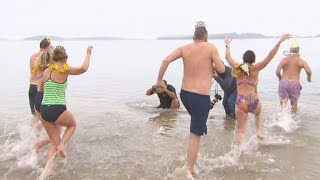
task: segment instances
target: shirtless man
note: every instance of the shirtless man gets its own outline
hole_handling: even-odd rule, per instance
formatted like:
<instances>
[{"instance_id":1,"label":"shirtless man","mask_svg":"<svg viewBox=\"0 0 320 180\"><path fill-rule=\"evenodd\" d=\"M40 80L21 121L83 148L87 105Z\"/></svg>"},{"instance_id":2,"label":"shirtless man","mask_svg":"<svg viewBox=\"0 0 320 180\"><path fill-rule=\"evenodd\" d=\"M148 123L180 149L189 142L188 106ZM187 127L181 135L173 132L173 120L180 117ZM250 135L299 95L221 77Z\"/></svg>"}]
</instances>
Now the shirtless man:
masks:
<instances>
[{"instance_id":1,"label":"shirtless man","mask_svg":"<svg viewBox=\"0 0 320 180\"><path fill-rule=\"evenodd\" d=\"M212 83L212 74L214 69L219 73L224 73L225 67L220 58L216 47L212 44L208 42L208 34L205 26L203 22L197 22L192 43L178 48L164 59L160 68L157 81L159 86L161 84L165 72L169 64L177 59L182 58L184 65L184 74L182 82L182 88L180 94L180 98L191 117L190 133L186 164L189 171L193 176L194 173L194 167L199 149L200 141L201 136L207 133L207 128L206 123L210 107L210 91Z\"/></svg>"},{"instance_id":2,"label":"shirtless man","mask_svg":"<svg viewBox=\"0 0 320 180\"><path fill-rule=\"evenodd\" d=\"M30 59L30 79L29 81L30 83L28 95L29 95L29 102L32 115L35 115L34 103L34 99L37 89L37 73L36 62L37 60L47 48L48 47L50 46L51 42L49 38L44 38L40 43L40 50L36 53L33 54Z\"/></svg>"},{"instance_id":3,"label":"shirtless man","mask_svg":"<svg viewBox=\"0 0 320 180\"><path fill-rule=\"evenodd\" d=\"M290 52L288 56L282 59L280 63L277 68L276 73L279 79L279 87L278 91L282 108L286 108L289 98L291 104L292 110L295 114L297 111L297 103L302 87L299 82L301 69L304 68L304 69L307 74L307 79L310 83L311 81L311 77L312 73L310 68L307 63L304 59L300 58L299 51L300 47L295 39L290 49ZM282 73L281 75L281 71L282 69Z\"/></svg>"}]
</instances>

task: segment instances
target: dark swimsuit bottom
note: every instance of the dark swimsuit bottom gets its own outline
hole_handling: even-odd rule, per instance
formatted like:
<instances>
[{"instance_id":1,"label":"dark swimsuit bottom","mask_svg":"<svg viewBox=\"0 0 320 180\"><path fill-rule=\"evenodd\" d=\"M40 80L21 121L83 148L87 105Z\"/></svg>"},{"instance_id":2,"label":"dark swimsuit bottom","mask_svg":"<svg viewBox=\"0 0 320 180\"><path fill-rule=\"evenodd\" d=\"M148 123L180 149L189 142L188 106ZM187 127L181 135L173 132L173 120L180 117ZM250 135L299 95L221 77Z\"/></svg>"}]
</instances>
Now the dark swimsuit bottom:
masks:
<instances>
[{"instance_id":1,"label":"dark swimsuit bottom","mask_svg":"<svg viewBox=\"0 0 320 180\"><path fill-rule=\"evenodd\" d=\"M41 106L40 110L42 119L46 120L45 121L54 123L60 116L63 112L67 110L66 105L41 105Z\"/></svg>"},{"instance_id":2,"label":"dark swimsuit bottom","mask_svg":"<svg viewBox=\"0 0 320 180\"><path fill-rule=\"evenodd\" d=\"M37 91L35 95L34 102L36 111L40 113L41 101L42 103L43 96L43 92L41 92Z\"/></svg>"}]
</instances>

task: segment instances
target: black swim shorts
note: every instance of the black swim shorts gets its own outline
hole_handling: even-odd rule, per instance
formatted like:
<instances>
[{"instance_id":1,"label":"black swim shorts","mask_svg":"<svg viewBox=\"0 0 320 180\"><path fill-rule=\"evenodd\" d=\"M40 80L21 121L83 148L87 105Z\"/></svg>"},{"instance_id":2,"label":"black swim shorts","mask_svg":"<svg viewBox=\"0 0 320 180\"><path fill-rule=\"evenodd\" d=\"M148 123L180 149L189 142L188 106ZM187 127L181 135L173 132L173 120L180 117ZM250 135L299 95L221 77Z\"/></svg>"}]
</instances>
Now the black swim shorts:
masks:
<instances>
[{"instance_id":1,"label":"black swim shorts","mask_svg":"<svg viewBox=\"0 0 320 180\"><path fill-rule=\"evenodd\" d=\"M210 108L210 96L208 95L203 95L187 91L181 89L180 96L181 100L191 117L191 119L190 132L197 135L201 136L202 135L207 134L207 126L206 124Z\"/></svg>"}]
</instances>

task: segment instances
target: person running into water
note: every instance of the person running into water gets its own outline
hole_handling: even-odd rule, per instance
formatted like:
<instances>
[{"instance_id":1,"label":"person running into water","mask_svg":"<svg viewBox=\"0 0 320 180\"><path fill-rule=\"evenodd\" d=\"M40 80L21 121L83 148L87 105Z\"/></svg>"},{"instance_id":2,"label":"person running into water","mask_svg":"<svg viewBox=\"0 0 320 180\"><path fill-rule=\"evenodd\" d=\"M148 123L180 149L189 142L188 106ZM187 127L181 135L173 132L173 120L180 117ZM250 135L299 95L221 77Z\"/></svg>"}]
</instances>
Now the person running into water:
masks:
<instances>
[{"instance_id":1,"label":"person running into water","mask_svg":"<svg viewBox=\"0 0 320 180\"><path fill-rule=\"evenodd\" d=\"M68 66L67 62L68 56L65 49L61 46L57 46L54 50L52 59L54 64L50 64L48 69L46 69L43 75L41 85L44 91L44 95L41 106L40 111L41 116L43 125L51 141L51 145L48 151L48 159L47 166L50 174L53 168L55 156L58 151L63 158L67 157L66 156L65 146L74 132L76 128L76 123L73 114L67 110L66 105L66 101L65 94L67 86L67 81L68 75L79 75L87 71L89 67L90 58L93 46L88 47L85 59L81 67L72 67ZM60 126L65 126L66 128L62 138L60 138Z\"/></svg>"},{"instance_id":2,"label":"person running into water","mask_svg":"<svg viewBox=\"0 0 320 180\"><path fill-rule=\"evenodd\" d=\"M253 51L249 50L246 51L243 56L243 63L238 63L231 55L230 48L230 44L232 40L228 36L225 38L226 50L226 59L230 65L233 69L232 74L236 78L237 82L237 91L238 91L236 103L237 134L236 139L236 144L240 146L243 142L245 136L248 116L249 112L255 115L256 123L257 139L263 139L262 128L262 114L261 110L262 102L258 94L257 89L258 82L259 72L267 66L269 62L273 59L277 52L282 42L289 38L291 36L288 34L284 34L281 38L276 44L274 48L269 52L268 56L261 61L255 64L255 54Z\"/></svg>"},{"instance_id":3,"label":"person running into water","mask_svg":"<svg viewBox=\"0 0 320 180\"><path fill-rule=\"evenodd\" d=\"M37 92L36 92L34 101L35 107L35 114L37 118L35 119L39 120L41 119L40 114L40 108L43 97L43 90L41 85L38 84L42 82L42 77L45 70L51 62L53 48L51 51L51 48L48 47L48 49L42 53L42 54L39 59L38 59L36 64L37 72ZM43 137L35 143L34 148L36 153L38 153L39 149L49 143L50 143L50 138L49 138L46 133L44 137ZM38 133L42 127L42 123L35 123L36 127L36 132Z\"/></svg>"},{"instance_id":4,"label":"person running into water","mask_svg":"<svg viewBox=\"0 0 320 180\"><path fill-rule=\"evenodd\" d=\"M299 45L295 39L290 49L290 53L288 53L287 57L283 58L279 64L276 71L276 75L278 76L279 80L279 86L278 91L282 108L283 109L287 107L288 100L290 99L291 106L292 108L292 112L296 113L297 111L298 105L298 98L299 98L302 87L300 84L300 75L302 68L304 69L307 75L307 81L311 83L311 78L312 72L306 61L304 59L300 58L299 52L300 48ZM282 69L282 74L281 72Z\"/></svg>"},{"instance_id":5,"label":"person running into water","mask_svg":"<svg viewBox=\"0 0 320 180\"><path fill-rule=\"evenodd\" d=\"M36 63L37 61L45 50L51 45L51 41L50 38L44 38L40 43L40 50L36 53L33 54L30 59L30 77L29 82L30 84L28 93L29 99L29 103L32 115L35 115L34 102L35 95L37 90L37 78L39 73L37 73L38 69ZM34 119L33 121L35 121Z\"/></svg>"},{"instance_id":6,"label":"person running into water","mask_svg":"<svg viewBox=\"0 0 320 180\"><path fill-rule=\"evenodd\" d=\"M193 40L193 43L182 46L178 48L166 57L163 61L160 68L157 80L157 85L161 86L164 74L170 63L180 58L182 58L184 66L184 73L182 83L182 88L180 94L180 98L191 117L190 133L189 142L187 153L186 165L190 173L194 176L194 166L196 162L200 144L200 137L205 134L207 134L207 128L206 124L209 111L211 106L210 97L210 91L212 83L212 77L213 67L218 73L222 73L225 71L225 67L220 59L217 48L212 44L208 42L208 34L205 26L203 22L197 22L195 29Z\"/></svg>"}]
</instances>

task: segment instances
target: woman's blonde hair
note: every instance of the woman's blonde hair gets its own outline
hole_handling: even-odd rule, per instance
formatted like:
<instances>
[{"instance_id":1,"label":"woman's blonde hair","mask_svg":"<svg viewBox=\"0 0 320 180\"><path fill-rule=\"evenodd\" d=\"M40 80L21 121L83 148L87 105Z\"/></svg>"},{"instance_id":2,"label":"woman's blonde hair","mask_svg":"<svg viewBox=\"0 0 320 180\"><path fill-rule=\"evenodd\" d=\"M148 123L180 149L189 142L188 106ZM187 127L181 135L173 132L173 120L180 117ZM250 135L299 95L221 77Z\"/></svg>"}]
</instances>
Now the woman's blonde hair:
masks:
<instances>
[{"instance_id":1,"label":"woman's blonde hair","mask_svg":"<svg viewBox=\"0 0 320 180\"><path fill-rule=\"evenodd\" d=\"M42 71L44 71L52 61L52 57L51 53L47 50L46 51L45 50L37 61L37 68L41 70Z\"/></svg>"}]
</instances>

